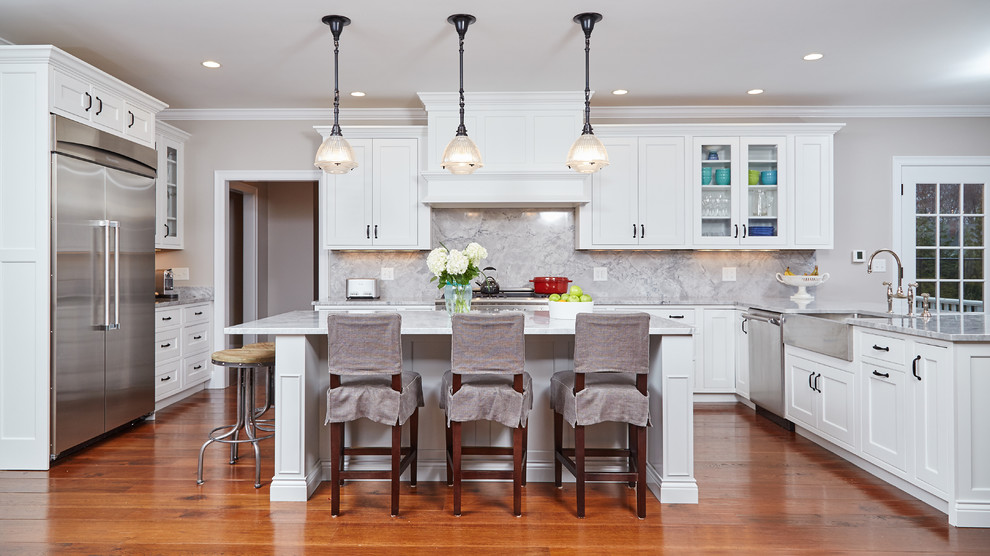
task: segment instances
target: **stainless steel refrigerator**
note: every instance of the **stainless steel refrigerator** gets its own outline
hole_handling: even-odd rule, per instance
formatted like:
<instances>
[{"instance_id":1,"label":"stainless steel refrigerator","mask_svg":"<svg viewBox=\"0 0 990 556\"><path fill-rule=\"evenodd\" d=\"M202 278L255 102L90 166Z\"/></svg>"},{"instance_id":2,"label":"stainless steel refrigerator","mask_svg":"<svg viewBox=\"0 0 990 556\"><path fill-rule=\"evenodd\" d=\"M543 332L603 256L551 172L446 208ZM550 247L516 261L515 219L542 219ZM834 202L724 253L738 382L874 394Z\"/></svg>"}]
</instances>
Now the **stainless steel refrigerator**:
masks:
<instances>
[{"instance_id":1,"label":"stainless steel refrigerator","mask_svg":"<svg viewBox=\"0 0 990 556\"><path fill-rule=\"evenodd\" d=\"M155 181L157 156L154 150L58 116L52 116L52 215L51 400L51 453L54 457L154 411L154 279Z\"/></svg>"}]
</instances>

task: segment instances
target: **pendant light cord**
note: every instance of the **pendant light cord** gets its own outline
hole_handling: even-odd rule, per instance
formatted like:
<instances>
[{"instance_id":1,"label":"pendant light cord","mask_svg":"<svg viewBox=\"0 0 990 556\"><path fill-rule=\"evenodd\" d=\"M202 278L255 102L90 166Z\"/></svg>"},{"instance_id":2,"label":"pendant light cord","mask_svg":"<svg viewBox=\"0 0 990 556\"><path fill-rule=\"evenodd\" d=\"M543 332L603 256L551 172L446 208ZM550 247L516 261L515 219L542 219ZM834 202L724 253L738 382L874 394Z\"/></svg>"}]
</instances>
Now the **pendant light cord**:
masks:
<instances>
[{"instance_id":1,"label":"pendant light cord","mask_svg":"<svg viewBox=\"0 0 990 556\"><path fill-rule=\"evenodd\" d=\"M585 90L585 121L582 133L582 135L593 134L593 131L590 122L590 43L591 29L589 28L585 30L585 53L586 57L585 62L586 77Z\"/></svg>"},{"instance_id":2,"label":"pendant light cord","mask_svg":"<svg viewBox=\"0 0 990 556\"><path fill-rule=\"evenodd\" d=\"M333 115L334 119L331 131L331 136L341 136L342 134L338 123L339 113L338 63L339 42L339 32L334 34L334 102Z\"/></svg>"},{"instance_id":3,"label":"pendant light cord","mask_svg":"<svg viewBox=\"0 0 990 556\"><path fill-rule=\"evenodd\" d=\"M459 32L459 73L460 77L459 84L459 114L460 118L459 125L456 132L456 136L466 136L467 134L466 128L464 122L465 108L464 89L463 85L464 79L464 67L463 63L464 57L464 33Z\"/></svg>"}]
</instances>

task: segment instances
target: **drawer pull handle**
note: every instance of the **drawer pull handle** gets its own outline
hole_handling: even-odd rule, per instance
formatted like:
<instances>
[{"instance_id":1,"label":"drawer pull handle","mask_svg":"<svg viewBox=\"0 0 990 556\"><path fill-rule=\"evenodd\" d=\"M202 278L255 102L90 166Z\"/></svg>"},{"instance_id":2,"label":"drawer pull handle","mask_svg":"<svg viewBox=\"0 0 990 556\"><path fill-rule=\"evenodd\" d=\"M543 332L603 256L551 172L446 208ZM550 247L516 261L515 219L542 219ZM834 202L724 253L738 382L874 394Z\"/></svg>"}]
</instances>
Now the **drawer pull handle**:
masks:
<instances>
[{"instance_id":1,"label":"drawer pull handle","mask_svg":"<svg viewBox=\"0 0 990 556\"><path fill-rule=\"evenodd\" d=\"M172 378L171 376L167 376L160 379L161 382L165 382L171 380Z\"/></svg>"},{"instance_id":2,"label":"drawer pull handle","mask_svg":"<svg viewBox=\"0 0 990 556\"><path fill-rule=\"evenodd\" d=\"M198 335L193 337L194 340L198 340L202 339L202 335Z\"/></svg>"},{"instance_id":3,"label":"drawer pull handle","mask_svg":"<svg viewBox=\"0 0 990 556\"><path fill-rule=\"evenodd\" d=\"M101 98L97 96L96 99L99 102L99 106L95 114L99 116L102 112L103 108L103 102Z\"/></svg>"},{"instance_id":4,"label":"drawer pull handle","mask_svg":"<svg viewBox=\"0 0 990 556\"><path fill-rule=\"evenodd\" d=\"M84 111L87 112L91 110L93 106L93 99L92 95L88 92L84 92L83 94L87 97L88 103Z\"/></svg>"},{"instance_id":5,"label":"drawer pull handle","mask_svg":"<svg viewBox=\"0 0 990 556\"><path fill-rule=\"evenodd\" d=\"M876 376L885 378L889 378L889 373L881 373L874 369L873 374Z\"/></svg>"},{"instance_id":6,"label":"drawer pull handle","mask_svg":"<svg viewBox=\"0 0 990 556\"><path fill-rule=\"evenodd\" d=\"M160 344L160 348L166 348L170 347L171 344L170 343Z\"/></svg>"},{"instance_id":7,"label":"drawer pull handle","mask_svg":"<svg viewBox=\"0 0 990 556\"><path fill-rule=\"evenodd\" d=\"M915 377L920 381L922 380L918 372L918 364L921 358L921 355L917 355L914 359L912 363L912 372Z\"/></svg>"},{"instance_id":8,"label":"drawer pull handle","mask_svg":"<svg viewBox=\"0 0 990 556\"><path fill-rule=\"evenodd\" d=\"M168 321L172 320L172 317L168 316L169 317L162 317L161 320L164 321Z\"/></svg>"},{"instance_id":9,"label":"drawer pull handle","mask_svg":"<svg viewBox=\"0 0 990 556\"><path fill-rule=\"evenodd\" d=\"M197 365L193 367L194 370L198 370L202 368L202 365Z\"/></svg>"},{"instance_id":10,"label":"drawer pull handle","mask_svg":"<svg viewBox=\"0 0 990 556\"><path fill-rule=\"evenodd\" d=\"M819 386L818 383L819 378L821 378L821 373L817 373L814 383L815 385L815 390L820 393L822 393L822 391Z\"/></svg>"},{"instance_id":11,"label":"drawer pull handle","mask_svg":"<svg viewBox=\"0 0 990 556\"><path fill-rule=\"evenodd\" d=\"M637 238L637 227L635 223L631 225L633 226L632 227L633 234L632 236L633 238Z\"/></svg>"},{"instance_id":12,"label":"drawer pull handle","mask_svg":"<svg viewBox=\"0 0 990 556\"><path fill-rule=\"evenodd\" d=\"M127 111L130 116L131 121L129 125L128 124L128 128L132 128L136 122L135 116L133 112L131 111Z\"/></svg>"},{"instance_id":13,"label":"drawer pull handle","mask_svg":"<svg viewBox=\"0 0 990 556\"><path fill-rule=\"evenodd\" d=\"M883 347L876 345L871 346L874 350L881 351L889 352L890 350L889 346L885 346Z\"/></svg>"},{"instance_id":14,"label":"drawer pull handle","mask_svg":"<svg viewBox=\"0 0 990 556\"><path fill-rule=\"evenodd\" d=\"M194 316L200 316L204 313L202 311L198 311L194 313Z\"/></svg>"},{"instance_id":15,"label":"drawer pull handle","mask_svg":"<svg viewBox=\"0 0 990 556\"><path fill-rule=\"evenodd\" d=\"M667 318L676 319L681 319L685 318L685 315L671 315Z\"/></svg>"},{"instance_id":16,"label":"drawer pull handle","mask_svg":"<svg viewBox=\"0 0 990 556\"><path fill-rule=\"evenodd\" d=\"M813 390L815 390L814 385L813 387L812 380L814 379L815 375L815 373L810 373L809 376L809 388Z\"/></svg>"}]
</instances>

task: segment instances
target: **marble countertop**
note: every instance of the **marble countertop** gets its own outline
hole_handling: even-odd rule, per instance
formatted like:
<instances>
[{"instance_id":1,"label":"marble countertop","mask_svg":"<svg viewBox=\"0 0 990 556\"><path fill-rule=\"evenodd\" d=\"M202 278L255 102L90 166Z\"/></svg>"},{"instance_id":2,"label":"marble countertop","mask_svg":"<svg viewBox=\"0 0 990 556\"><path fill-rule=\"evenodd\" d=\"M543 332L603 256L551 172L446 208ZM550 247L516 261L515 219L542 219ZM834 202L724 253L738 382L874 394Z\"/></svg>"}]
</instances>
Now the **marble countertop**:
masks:
<instances>
[{"instance_id":1,"label":"marble countertop","mask_svg":"<svg viewBox=\"0 0 990 556\"><path fill-rule=\"evenodd\" d=\"M269 334L278 335L323 334L327 332L326 323L322 322L317 311L299 310L225 328L224 334ZM447 335L451 333L450 318L444 309L431 311L414 311L402 313L401 334ZM525 316L524 331L528 335L574 334L574 320L549 319L549 311L522 311ZM694 327L655 316L650 321L650 334L675 335L693 334ZM370 308L347 311L356 313L371 312L375 310Z\"/></svg>"},{"instance_id":2,"label":"marble countertop","mask_svg":"<svg viewBox=\"0 0 990 556\"><path fill-rule=\"evenodd\" d=\"M178 287L175 290L178 295L177 299L156 299L155 306L157 308L182 305L207 302L214 301L213 287Z\"/></svg>"},{"instance_id":3,"label":"marble countertop","mask_svg":"<svg viewBox=\"0 0 990 556\"><path fill-rule=\"evenodd\" d=\"M849 319L847 322L856 326L952 342L990 342L990 317L983 314L936 314L927 320L918 316L910 317L899 315L892 315L888 317L864 318Z\"/></svg>"}]
</instances>

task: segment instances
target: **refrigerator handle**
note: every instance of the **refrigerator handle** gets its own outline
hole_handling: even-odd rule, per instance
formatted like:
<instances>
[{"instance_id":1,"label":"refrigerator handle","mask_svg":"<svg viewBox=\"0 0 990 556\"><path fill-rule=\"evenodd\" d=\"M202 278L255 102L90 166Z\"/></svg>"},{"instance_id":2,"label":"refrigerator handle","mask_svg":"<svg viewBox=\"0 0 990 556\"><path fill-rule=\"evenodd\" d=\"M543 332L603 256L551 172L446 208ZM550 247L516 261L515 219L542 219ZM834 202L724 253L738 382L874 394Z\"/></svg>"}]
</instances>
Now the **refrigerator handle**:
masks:
<instances>
[{"instance_id":1,"label":"refrigerator handle","mask_svg":"<svg viewBox=\"0 0 990 556\"><path fill-rule=\"evenodd\" d=\"M104 273L103 296L104 302L103 321L100 327L105 330L110 329L110 246L110 221L106 220L98 220L95 224L102 228L104 233L103 241L104 251Z\"/></svg>"},{"instance_id":2,"label":"refrigerator handle","mask_svg":"<svg viewBox=\"0 0 990 556\"><path fill-rule=\"evenodd\" d=\"M119 221L109 221L109 228L114 228L114 317L113 324L109 325L108 329L114 330L120 328L120 298L119 300L120 284L119 274L120 268L119 260L120 238L120 225Z\"/></svg>"}]
</instances>

